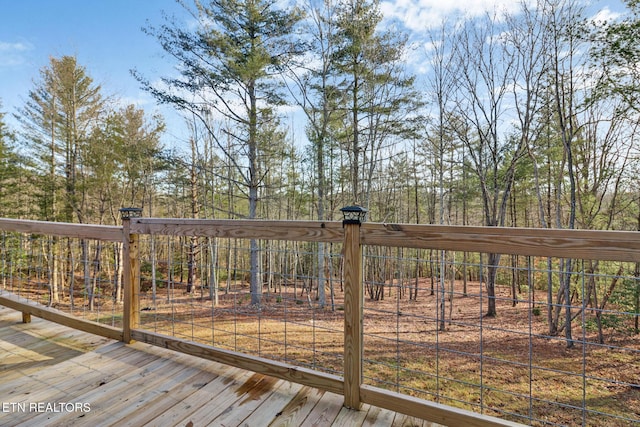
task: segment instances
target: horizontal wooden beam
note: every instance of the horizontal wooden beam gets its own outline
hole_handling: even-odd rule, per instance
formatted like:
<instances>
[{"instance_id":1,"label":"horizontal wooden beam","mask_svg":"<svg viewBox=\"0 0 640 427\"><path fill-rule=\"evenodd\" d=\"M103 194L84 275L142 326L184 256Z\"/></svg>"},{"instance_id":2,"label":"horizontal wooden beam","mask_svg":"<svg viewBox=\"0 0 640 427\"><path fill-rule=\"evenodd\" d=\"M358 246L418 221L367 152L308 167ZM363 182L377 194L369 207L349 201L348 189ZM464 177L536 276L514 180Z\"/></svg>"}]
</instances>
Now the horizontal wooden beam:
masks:
<instances>
[{"instance_id":1,"label":"horizontal wooden beam","mask_svg":"<svg viewBox=\"0 0 640 427\"><path fill-rule=\"evenodd\" d=\"M123 337L123 333L121 329L86 320L80 319L62 312L16 296L5 292L0 295L0 304L9 308L75 329L112 339L122 341Z\"/></svg>"},{"instance_id":2,"label":"horizontal wooden beam","mask_svg":"<svg viewBox=\"0 0 640 427\"><path fill-rule=\"evenodd\" d=\"M446 426L487 427L521 427L524 425L498 418L485 415L466 410L440 404L389 391L376 388L371 386L363 385L361 387L360 394L362 402L378 407L387 409Z\"/></svg>"},{"instance_id":3,"label":"horizontal wooden beam","mask_svg":"<svg viewBox=\"0 0 640 427\"><path fill-rule=\"evenodd\" d=\"M362 243L368 245L447 250L466 252L496 253L550 257L609 260L632 262L640 262L640 232L627 231L572 230L528 228L450 226L414 224L363 223L361 232ZM148 234L253 239L329 242L341 243L344 235L343 224L339 221L282 221L258 220L208 220L153 218L131 218L131 232L137 234ZM0 218L0 229L15 232L50 235L111 241L122 241L122 228L113 226L61 223Z\"/></svg>"},{"instance_id":4,"label":"horizontal wooden beam","mask_svg":"<svg viewBox=\"0 0 640 427\"><path fill-rule=\"evenodd\" d=\"M517 228L501 227L479 227L395 224L364 223L361 231L362 243L369 245L448 250L464 252L478 252L566 258L610 260L633 262L640 262L640 232Z\"/></svg>"},{"instance_id":5,"label":"horizontal wooden beam","mask_svg":"<svg viewBox=\"0 0 640 427\"><path fill-rule=\"evenodd\" d=\"M131 335L134 340L173 350L178 352L195 356L258 373L300 384L339 394L343 394L343 382L340 377L267 359L216 348L206 345L192 342L173 337L138 329L131 330Z\"/></svg>"},{"instance_id":6,"label":"horizontal wooden beam","mask_svg":"<svg viewBox=\"0 0 640 427\"><path fill-rule=\"evenodd\" d=\"M328 242L343 242L343 228L341 222L303 221L240 220L207 220L185 219L151 218L131 218L131 232L135 234L146 234L192 236L250 239Z\"/></svg>"},{"instance_id":7,"label":"horizontal wooden beam","mask_svg":"<svg viewBox=\"0 0 640 427\"><path fill-rule=\"evenodd\" d=\"M118 242L122 241L123 237L122 227L112 226L83 224L63 223L43 221L21 220L0 218L0 230L23 233L49 235L77 238L83 238Z\"/></svg>"}]
</instances>

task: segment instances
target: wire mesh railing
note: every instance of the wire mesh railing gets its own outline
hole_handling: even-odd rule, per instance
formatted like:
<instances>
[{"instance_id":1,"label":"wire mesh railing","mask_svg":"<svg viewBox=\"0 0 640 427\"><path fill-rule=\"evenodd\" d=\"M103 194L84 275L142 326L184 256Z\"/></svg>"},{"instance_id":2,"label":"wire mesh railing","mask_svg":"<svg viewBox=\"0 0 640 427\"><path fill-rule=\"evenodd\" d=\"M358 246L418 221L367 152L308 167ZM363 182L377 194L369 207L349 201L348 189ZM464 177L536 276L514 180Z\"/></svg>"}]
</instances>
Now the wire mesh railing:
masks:
<instances>
[{"instance_id":1,"label":"wire mesh railing","mask_svg":"<svg viewBox=\"0 0 640 427\"><path fill-rule=\"evenodd\" d=\"M348 378L360 377L355 400L382 406L395 404L396 396L370 390L381 390L448 406L445 412L459 416L457 409L532 425L626 425L640 423L640 273L640 244L636 233L592 232L371 224L357 225L362 255L356 263L341 225L334 223L136 219L131 221L139 267L132 283L127 284L125 247L112 229L107 236L19 231L2 231L1 290L93 320L126 329L125 287L133 285L136 337L182 351L187 342L234 353L215 354L235 362L233 354L248 355L243 367L269 360L345 379L345 401ZM409 412L434 420L433 407L410 406ZM53 304L53 277L63 298ZM360 285L355 302L349 294L354 280ZM295 377L296 371L285 367L282 375Z\"/></svg>"},{"instance_id":2,"label":"wire mesh railing","mask_svg":"<svg viewBox=\"0 0 640 427\"><path fill-rule=\"evenodd\" d=\"M122 302L121 259L122 243L93 239L4 231L0 231L0 293L10 294L29 302L52 308L75 317L114 327L122 327Z\"/></svg>"},{"instance_id":3,"label":"wire mesh railing","mask_svg":"<svg viewBox=\"0 0 640 427\"><path fill-rule=\"evenodd\" d=\"M601 262L595 272L592 263L583 259L572 263L573 271L559 270L559 259L524 257L515 260L505 257L497 270L495 289L496 314L488 317L487 266L481 262L488 258L478 253L467 254L438 251L425 252L422 256L403 258L388 252L383 259L390 264L386 276L367 275L367 266L380 264L379 254L365 261L365 285L376 298L366 298L364 306L364 373L365 383L444 404L533 425L628 425L640 422L640 338L637 327L638 314L637 297L639 283L633 263ZM562 296L561 278L569 274L570 297L568 305Z\"/></svg>"},{"instance_id":4,"label":"wire mesh railing","mask_svg":"<svg viewBox=\"0 0 640 427\"><path fill-rule=\"evenodd\" d=\"M258 272L260 305L252 304L252 292L250 284L250 242L245 239L219 239L204 240L193 257L193 243L188 239L172 236L150 236L141 237L141 252L145 254L141 260L140 319L139 328L204 344L219 348L288 363L319 371L335 374L342 374L343 333L341 281L338 276L340 269L340 245L333 245L332 252L319 253L317 244L260 240L258 259ZM319 301L319 286L318 259L321 255L325 260L324 267L331 272L323 281L326 291L323 303ZM152 247L156 248L153 257L147 249Z\"/></svg>"}]
</instances>

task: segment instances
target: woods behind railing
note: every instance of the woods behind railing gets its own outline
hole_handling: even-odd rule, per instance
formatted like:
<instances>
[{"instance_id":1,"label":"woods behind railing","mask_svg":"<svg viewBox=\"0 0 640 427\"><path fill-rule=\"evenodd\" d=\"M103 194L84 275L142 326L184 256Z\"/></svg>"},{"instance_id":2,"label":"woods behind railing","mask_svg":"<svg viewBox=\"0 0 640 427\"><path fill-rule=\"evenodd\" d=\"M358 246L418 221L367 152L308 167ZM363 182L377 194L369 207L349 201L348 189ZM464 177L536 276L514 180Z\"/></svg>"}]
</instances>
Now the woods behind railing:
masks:
<instances>
[{"instance_id":1,"label":"woods behind railing","mask_svg":"<svg viewBox=\"0 0 640 427\"><path fill-rule=\"evenodd\" d=\"M121 328L96 324L19 298L7 292L0 294L0 304L22 312L26 322L33 315L81 330L126 342L135 340L152 344L344 395L345 406L357 409L364 403L404 413L446 425L514 425L508 421L407 396L363 384L363 309L364 301L362 245L533 256L618 261L640 264L640 233L630 232L472 227L340 222L245 220L200 220L132 217L123 219L123 227L69 224L0 219L0 231L77 238L122 243L124 305ZM140 329L140 266L139 235L195 236L212 238L253 239L335 243L342 244L344 300L344 364L342 377L259 357L221 349Z\"/></svg>"}]
</instances>

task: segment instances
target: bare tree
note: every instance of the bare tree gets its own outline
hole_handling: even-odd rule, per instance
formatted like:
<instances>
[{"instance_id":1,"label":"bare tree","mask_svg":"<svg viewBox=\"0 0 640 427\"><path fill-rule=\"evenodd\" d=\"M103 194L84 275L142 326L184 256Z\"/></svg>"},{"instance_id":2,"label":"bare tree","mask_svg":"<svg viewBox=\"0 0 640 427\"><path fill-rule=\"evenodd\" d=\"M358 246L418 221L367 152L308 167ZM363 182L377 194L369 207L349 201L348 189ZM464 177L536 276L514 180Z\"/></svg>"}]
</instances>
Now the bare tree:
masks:
<instances>
[{"instance_id":1,"label":"bare tree","mask_svg":"<svg viewBox=\"0 0 640 427\"><path fill-rule=\"evenodd\" d=\"M445 21L443 22L437 33L432 35L430 39L432 50L431 63L433 67L431 77L428 82L429 91L432 95L435 114L434 123L430 130L429 145L427 149L431 154L432 180L436 187L432 189L434 199L437 193L437 204L439 205L438 224L445 224L445 196L452 191L451 187L446 188L445 179L445 171L450 170L446 165L449 160L446 155L459 149L452 140L450 131L446 123L452 107L452 96L455 82L453 60L453 40L446 35L452 30ZM446 278L447 262L448 255L447 251L441 250L439 254L439 307L440 331L445 331ZM452 179L450 175L448 184L452 184Z\"/></svg>"},{"instance_id":2,"label":"bare tree","mask_svg":"<svg viewBox=\"0 0 640 427\"><path fill-rule=\"evenodd\" d=\"M297 64L291 75L295 88L290 87L291 94L306 116L308 125L306 131L312 153L314 166L314 179L316 214L319 221L328 220L328 193L329 181L327 175L327 158L330 152L329 145L333 143L331 132L331 122L336 113L335 99L338 93L334 79L335 73L332 60L333 46L336 31L334 19L335 5L331 0L325 0L320 8L310 3L306 9L308 19L306 24L309 37L309 53L320 61L310 61L311 66L307 66L307 60ZM317 245L318 305L323 308L327 302L325 288L327 284L325 269L327 256L325 243L319 241ZM329 287L334 282L329 281Z\"/></svg>"},{"instance_id":3,"label":"bare tree","mask_svg":"<svg viewBox=\"0 0 640 427\"><path fill-rule=\"evenodd\" d=\"M513 87L518 64L513 48L505 37L501 19L495 14L485 16L481 22L468 22L461 31L457 40L456 63L458 79L456 89L456 112L460 119L450 122L450 125L465 147L473 172L479 180L485 226L504 226L505 218L508 208L509 194L512 189L516 165L523 155L525 146L523 139L508 134L506 129L507 111L506 102L512 100L509 96L509 90ZM488 254L488 271L486 285L488 300L487 316L496 316L495 281L501 254Z\"/></svg>"}]
</instances>

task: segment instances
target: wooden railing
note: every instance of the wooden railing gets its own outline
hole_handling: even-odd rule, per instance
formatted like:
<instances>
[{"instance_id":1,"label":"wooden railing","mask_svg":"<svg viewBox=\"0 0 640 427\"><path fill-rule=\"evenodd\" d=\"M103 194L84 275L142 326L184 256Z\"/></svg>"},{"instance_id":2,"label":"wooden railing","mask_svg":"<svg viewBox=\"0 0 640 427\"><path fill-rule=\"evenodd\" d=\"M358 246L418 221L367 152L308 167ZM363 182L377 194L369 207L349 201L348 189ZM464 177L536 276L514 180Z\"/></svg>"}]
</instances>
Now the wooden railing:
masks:
<instances>
[{"instance_id":1,"label":"wooden railing","mask_svg":"<svg viewBox=\"0 0 640 427\"><path fill-rule=\"evenodd\" d=\"M0 218L0 231L38 235L91 239L110 242L123 242L124 236L122 227L79 224L57 223L38 221L8 219ZM123 329L85 320L45 306L33 301L20 298L7 294L0 293L0 304L22 312L24 321L28 321L30 315L61 324L75 329L121 341L123 340Z\"/></svg>"},{"instance_id":2,"label":"wooden railing","mask_svg":"<svg viewBox=\"0 0 640 427\"><path fill-rule=\"evenodd\" d=\"M446 425L488 426L493 425L517 425L509 421L414 398L362 384L363 320L362 245L372 245L541 256L640 262L640 232L615 232L442 226L374 223L344 224L340 222L235 220L207 220L131 218L123 221L123 227L112 227L0 219L0 231L62 236L122 242L124 250L124 304L122 328L101 325L74 317L6 294L0 294L0 304L24 313L26 321L32 315L95 334L126 342L139 341L344 395L344 405L358 410L365 403ZM140 235L188 236L340 243L343 247L344 318L344 376L338 376L238 352L226 350L153 332L139 328L140 269L138 247Z\"/></svg>"}]
</instances>

